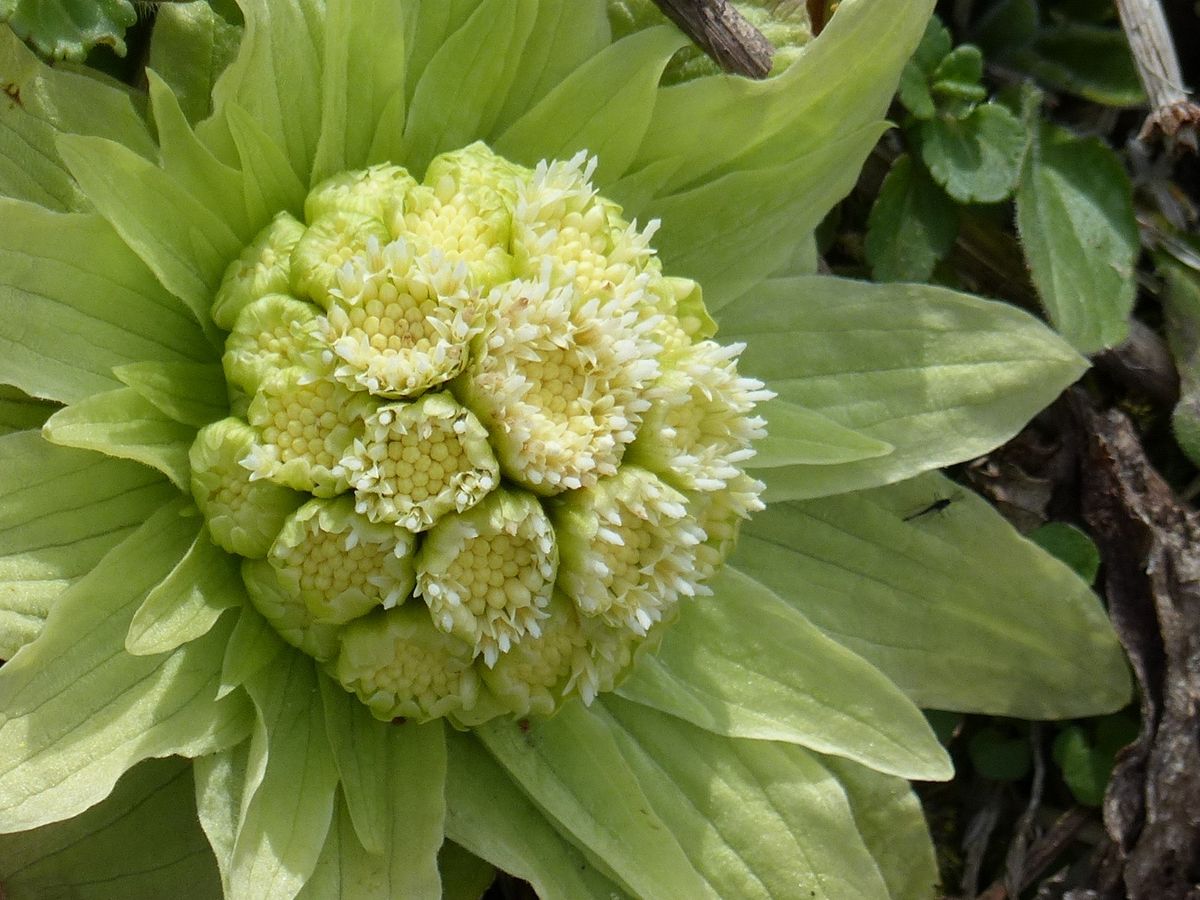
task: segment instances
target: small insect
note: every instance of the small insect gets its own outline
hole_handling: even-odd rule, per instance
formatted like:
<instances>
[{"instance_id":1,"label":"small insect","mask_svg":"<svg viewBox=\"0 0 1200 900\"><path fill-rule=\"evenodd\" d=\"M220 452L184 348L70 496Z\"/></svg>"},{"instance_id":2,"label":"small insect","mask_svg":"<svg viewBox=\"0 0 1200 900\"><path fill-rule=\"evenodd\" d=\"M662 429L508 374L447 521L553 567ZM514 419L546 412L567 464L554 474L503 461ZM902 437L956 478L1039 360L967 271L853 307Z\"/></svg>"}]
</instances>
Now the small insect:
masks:
<instances>
[{"instance_id":1,"label":"small insect","mask_svg":"<svg viewBox=\"0 0 1200 900\"><path fill-rule=\"evenodd\" d=\"M520 730L523 734L528 734L531 727L530 721L526 718L518 721L518 726Z\"/></svg>"},{"instance_id":2,"label":"small insect","mask_svg":"<svg viewBox=\"0 0 1200 900\"><path fill-rule=\"evenodd\" d=\"M920 510L905 516L902 521L909 522L928 515L940 512L948 507L954 501L950 498L939 498Z\"/></svg>"}]
</instances>

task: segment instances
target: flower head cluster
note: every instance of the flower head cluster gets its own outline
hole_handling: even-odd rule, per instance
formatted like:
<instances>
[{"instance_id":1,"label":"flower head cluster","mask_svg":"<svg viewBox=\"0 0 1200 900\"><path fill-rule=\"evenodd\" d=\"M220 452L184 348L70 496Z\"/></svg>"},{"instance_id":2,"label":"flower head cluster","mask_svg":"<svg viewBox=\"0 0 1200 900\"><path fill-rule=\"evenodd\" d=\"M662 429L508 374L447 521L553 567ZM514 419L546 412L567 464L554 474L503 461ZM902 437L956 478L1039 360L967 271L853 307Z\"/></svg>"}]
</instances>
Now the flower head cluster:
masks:
<instances>
[{"instance_id":1,"label":"flower head cluster","mask_svg":"<svg viewBox=\"0 0 1200 900\"><path fill-rule=\"evenodd\" d=\"M551 713L566 697L609 690L721 562L740 520L759 508L760 485L741 470L765 424L752 410L769 392L736 372L738 348L715 344L696 314L696 284L664 275L649 242L655 228L632 225L590 184L595 162L584 155L523 169L478 143L434 159L421 182L396 165L337 175L313 188L304 204L305 223L281 213L229 267L213 306L214 321L229 332L223 358L234 415L201 429L192 450L193 490L217 544L244 558L241 572L252 601L285 640L312 656L381 719L449 717L468 726L504 714Z\"/></svg>"}]
</instances>

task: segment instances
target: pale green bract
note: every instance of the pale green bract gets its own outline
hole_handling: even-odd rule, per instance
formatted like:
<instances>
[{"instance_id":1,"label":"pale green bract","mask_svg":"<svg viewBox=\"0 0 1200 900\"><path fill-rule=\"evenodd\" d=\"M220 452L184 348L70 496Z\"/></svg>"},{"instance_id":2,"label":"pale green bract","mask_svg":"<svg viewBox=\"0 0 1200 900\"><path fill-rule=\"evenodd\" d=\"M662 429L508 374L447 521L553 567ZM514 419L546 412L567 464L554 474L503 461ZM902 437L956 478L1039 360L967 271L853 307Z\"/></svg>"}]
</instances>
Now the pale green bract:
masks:
<instances>
[{"instance_id":1,"label":"pale green bract","mask_svg":"<svg viewBox=\"0 0 1200 900\"><path fill-rule=\"evenodd\" d=\"M1015 309L939 288L861 284L808 275L812 229L852 182L931 7L925 0L845 0L825 30L766 83L710 74L664 88L659 80L684 38L661 26L613 40L603 0L244 0L240 48L226 69L203 57L150 74L148 104L86 75L44 66L9 32L0 33L0 76L12 101L0 110L0 602L0 880L7 896L292 898L479 897L496 866L530 881L542 897L928 898L937 892L932 846L908 779L949 778L949 762L917 706L1044 718L1107 712L1127 702L1127 672L1098 600L1073 573L1017 534L983 503L931 471L1001 444L1083 370L1084 361L1040 323ZM212 45L213 15L190 3L158 21L155 46Z\"/></svg>"}]
</instances>

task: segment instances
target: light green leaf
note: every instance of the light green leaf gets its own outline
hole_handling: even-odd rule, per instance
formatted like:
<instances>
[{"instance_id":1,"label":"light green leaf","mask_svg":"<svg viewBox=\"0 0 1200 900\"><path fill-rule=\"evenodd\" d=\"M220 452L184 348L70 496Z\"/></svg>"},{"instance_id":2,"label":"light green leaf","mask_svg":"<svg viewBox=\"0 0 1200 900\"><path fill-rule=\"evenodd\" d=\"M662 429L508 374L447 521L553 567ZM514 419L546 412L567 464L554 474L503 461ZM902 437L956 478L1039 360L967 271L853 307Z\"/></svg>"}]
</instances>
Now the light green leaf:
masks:
<instances>
[{"instance_id":1,"label":"light green leaf","mask_svg":"<svg viewBox=\"0 0 1200 900\"><path fill-rule=\"evenodd\" d=\"M199 822L217 860L224 895L228 896L229 869L240 816L248 797L243 796L246 787L250 753L250 741L243 741L233 747L197 758L192 762L195 784L195 803Z\"/></svg>"},{"instance_id":2,"label":"light green leaf","mask_svg":"<svg viewBox=\"0 0 1200 900\"><path fill-rule=\"evenodd\" d=\"M29 41L44 55L54 60L67 59L81 62L89 50L98 45L111 46L119 57L126 54L125 30L136 22L136 12L129 0L14 0L0 0L0 22L7 23L19 37Z\"/></svg>"},{"instance_id":3,"label":"light green leaf","mask_svg":"<svg viewBox=\"0 0 1200 900\"><path fill-rule=\"evenodd\" d=\"M1135 294L1135 263L1141 247L1133 210L1129 179L1116 155L1096 139L1080 140L1046 123L1039 124L1017 195L1017 225L1032 277L1052 324L1079 352L1090 353L1115 345L1125 337Z\"/></svg>"},{"instance_id":4,"label":"light green leaf","mask_svg":"<svg viewBox=\"0 0 1200 900\"><path fill-rule=\"evenodd\" d=\"M114 367L113 373L120 381L174 421L198 428L229 415L229 404L223 372L219 363L184 363L140 362Z\"/></svg>"},{"instance_id":5,"label":"light green leaf","mask_svg":"<svg viewBox=\"0 0 1200 900\"><path fill-rule=\"evenodd\" d=\"M167 574L197 533L199 519L181 515L187 508L180 502L163 507L58 599L41 633L0 670L0 831L13 832L72 817L107 796L121 774L143 759L174 754L194 756L215 751L245 738L251 726L250 710L241 696L215 700L218 671L229 628L219 623L208 635L166 655L136 657L124 652L123 641L132 617L145 594Z\"/></svg>"},{"instance_id":6,"label":"light green leaf","mask_svg":"<svg viewBox=\"0 0 1200 900\"><path fill-rule=\"evenodd\" d=\"M280 211L286 211L301 219L306 189L280 147L274 143L256 120L240 106L229 102L222 110L245 177L245 201L249 220L263 227Z\"/></svg>"},{"instance_id":7,"label":"light green leaf","mask_svg":"<svg viewBox=\"0 0 1200 900\"><path fill-rule=\"evenodd\" d=\"M47 418L60 407L56 403L31 397L16 387L0 384L0 436L19 431L40 428Z\"/></svg>"},{"instance_id":8,"label":"light green leaf","mask_svg":"<svg viewBox=\"0 0 1200 900\"><path fill-rule=\"evenodd\" d=\"M199 322L207 322L207 311L227 263L239 253L244 242L223 219L198 198L179 186L161 169L117 143L100 138L72 135L59 135L57 149L88 198L168 290L183 301Z\"/></svg>"},{"instance_id":9,"label":"light green leaf","mask_svg":"<svg viewBox=\"0 0 1200 900\"><path fill-rule=\"evenodd\" d=\"M919 478L852 495L772 505L745 524L732 562L770 587L832 637L877 666L922 707L1038 719L1094 715L1122 707L1129 698L1129 679L1123 656L1098 599L1070 569L1022 537L981 499L933 472ZM945 507L925 512L942 500Z\"/></svg>"},{"instance_id":10,"label":"light green leaf","mask_svg":"<svg viewBox=\"0 0 1200 900\"><path fill-rule=\"evenodd\" d=\"M107 799L74 819L16 834L0 836L0 877L7 900L47 900L70 897L74 900L154 900L177 895L181 885L186 885L189 900L220 900L221 888L215 860L196 819L190 764L185 760L173 759L142 762L123 776Z\"/></svg>"},{"instance_id":11,"label":"light green leaf","mask_svg":"<svg viewBox=\"0 0 1200 900\"><path fill-rule=\"evenodd\" d=\"M812 155L843 137L875 127L891 102L902 67L919 41L933 4L924 0L845 0L819 37L805 45L797 60L781 74L761 82L727 75L700 78L662 90L634 169L664 159L683 157L683 164L664 186L663 193L674 193L733 171L767 168L807 158L805 192L815 192L815 186L832 178L840 181L845 172L855 173L875 142L873 137L842 157ZM819 221L826 209L811 210L812 219Z\"/></svg>"},{"instance_id":12,"label":"light green leaf","mask_svg":"<svg viewBox=\"0 0 1200 900\"><path fill-rule=\"evenodd\" d=\"M1006 108L996 103L978 105L966 118L941 115L919 124L918 152L933 178L951 197L962 203L988 203L1000 201L1011 195L1017 184L1026 147L1027 135L1021 122Z\"/></svg>"},{"instance_id":13,"label":"light green leaf","mask_svg":"<svg viewBox=\"0 0 1200 900\"><path fill-rule=\"evenodd\" d=\"M204 208L221 223L233 231L241 243L249 242L257 230L251 227L246 217L244 177L241 172L219 160L194 132L175 95L165 81L154 70L147 70L151 112L158 136L162 170L174 185Z\"/></svg>"},{"instance_id":14,"label":"light green leaf","mask_svg":"<svg viewBox=\"0 0 1200 900\"><path fill-rule=\"evenodd\" d=\"M531 166L543 159L566 159L583 149L598 158L597 184L611 183L625 173L633 159L650 120L660 76L671 56L688 41L675 27L664 26L640 32L607 47L570 74L504 132L496 142L497 153Z\"/></svg>"},{"instance_id":15,"label":"light green leaf","mask_svg":"<svg viewBox=\"0 0 1200 900\"><path fill-rule=\"evenodd\" d=\"M62 162L55 147L55 136L59 131L102 135L125 143L144 155L153 155L154 145L129 93L88 74L44 65L11 31L0 27L0 80L6 96L0 106L0 194L32 202L59 211L83 209L88 204Z\"/></svg>"},{"instance_id":16,"label":"light green leaf","mask_svg":"<svg viewBox=\"0 0 1200 900\"><path fill-rule=\"evenodd\" d=\"M403 130L405 68L397 63L405 54L405 22L403 6L390 0L335 0L328 4L324 29L325 39L322 88L322 123L312 174L313 183L340 172L365 166L369 159L380 128L399 133ZM394 142L393 135L385 135L384 142Z\"/></svg>"},{"instance_id":17,"label":"light green leaf","mask_svg":"<svg viewBox=\"0 0 1200 900\"><path fill-rule=\"evenodd\" d=\"M720 321L722 308L748 291L756 292L762 280L791 261L830 207L851 189L858 172L846 160L864 157L884 129L882 123L874 122L858 130L842 132L808 154L800 153L785 164L768 168L735 171L697 188L656 200L648 209L663 222L655 242L667 271L685 272L703 285L705 305ZM714 220L722 223L722 228L712 228Z\"/></svg>"},{"instance_id":18,"label":"light green leaf","mask_svg":"<svg viewBox=\"0 0 1200 900\"><path fill-rule=\"evenodd\" d=\"M250 771L257 751L266 757L262 778L252 794L248 783L231 860L227 895L250 896L264 900L291 900L313 872L331 824L338 775L328 742L313 660L299 653L287 653L248 681L245 688L255 703L261 724L252 741Z\"/></svg>"},{"instance_id":19,"label":"light green leaf","mask_svg":"<svg viewBox=\"0 0 1200 900\"><path fill-rule=\"evenodd\" d=\"M743 464L749 469L772 468L793 465L815 465L843 463L888 455L893 449L891 445L846 428L816 412L776 398L757 405L754 412L767 420L767 435L753 444L757 454Z\"/></svg>"},{"instance_id":20,"label":"light green leaf","mask_svg":"<svg viewBox=\"0 0 1200 900\"><path fill-rule=\"evenodd\" d=\"M523 47L533 27L537 4L531 0L481 0L473 14L437 50L417 82L410 106L404 136L406 166L416 173L423 173L430 160L439 153L462 147L481 135L490 134L519 68Z\"/></svg>"},{"instance_id":21,"label":"light green leaf","mask_svg":"<svg viewBox=\"0 0 1200 900\"><path fill-rule=\"evenodd\" d=\"M920 800L906 780L883 774L843 759L827 757L820 761L839 781L849 800L859 838L865 843L885 881L891 900L927 900L940 894L940 883L935 849L926 824Z\"/></svg>"},{"instance_id":22,"label":"light green leaf","mask_svg":"<svg viewBox=\"0 0 1200 900\"><path fill-rule=\"evenodd\" d=\"M798 747L763 741L725 739L634 703L608 697L596 714L606 722L654 808L689 851L690 858L710 886L710 896L768 900L783 897L805 897L832 900L886 896L886 889L880 874L856 830L850 807L838 782L812 754Z\"/></svg>"},{"instance_id":23,"label":"light green leaf","mask_svg":"<svg viewBox=\"0 0 1200 900\"><path fill-rule=\"evenodd\" d=\"M566 703L551 719L516 722L499 718L475 729L475 734L512 779L585 854L636 896L696 898L708 895L703 881L665 823L656 815L603 720L576 701Z\"/></svg>"},{"instance_id":24,"label":"light green leaf","mask_svg":"<svg viewBox=\"0 0 1200 900\"><path fill-rule=\"evenodd\" d=\"M300 182L308 186L322 122L321 73L324 36L324 4L317 0L239 0L246 22L236 59L220 75L213 90L213 116L196 128L200 136L227 164L238 158L224 111L228 105L238 105L251 116Z\"/></svg>"},{"instance_id":25,"label":"light green leaf","mask_svg":"<svg viewBox=\"0 0 1200 900\"><path fill-rule=\"evenodd\" d=\"M406 92L410 104L418 82L435 54L451 35L462 27L479 6L480 0L446 0L440 3L423 3L409 4L405 44Z\"/></svg>"},{"instance_id":26,"label":"light green leaf","mask_svg":"<svg viewBox=\"0 0 1200 900\"><path fill-rule=\"evenodd\" d=\"M440 896L440 879L437 867L437 852L444 838L446 753L443 723L385 723L375 719L363 703L328 678L319 679L329 743L332 748L347 807L359 841L368 852L384 856L389 897Z\"/></svg>"},{"instance_id":27,"label":"light green leaf","mask_svg":"<svg viewBox=\"0 0 1200 900\"><path fill-rule=\"evenodd\" d=\"M48 440L61 446L92 450L114 457L135 460L164 472L180 490L189 490L189 472L188 451L196 429L172 420L130 387L91 396L52 415L42 431Z\"/></svg>"},{"instance_id":28,"label":"light green leaf","mask_svg":"<svg viewBox=\"0 0 1200 900\"><path fill-rule=\"evenodd\" d=\"M521 65L495 124L497 134L507 128L528 110L533 109L546 95L587 61L606 48L611 40L606 0L542 0L538 3L537 16L528 40L522 51Z\"/></svg>"},{"instance_id":29,"label":"light green leaf","mask_svg":"<svg viewBox=\"0 0 1200 900\"><path fill-rule=\"evenodd\" d=\"M831 639L751 577L727 566L710 584L715 597L691 603L664 637L662 647L654 656L645 658L618 690L622 696L683 719L722 736L788 742L833 755L844 756L878 770L906 777L933 780L948 778L952 771L947 756L920 711L881 672Z\"/></svg>"},{"instance_id":30,"label":"light green leaf","mask_svg":"<svg viewBox=\"0 0 1200 900\"><path fill-rule=\"evenodd\" d=\"M160 4L156 11L150 47L148 67L158 73L174 92L187 119L193 125L209 115L212 108L211 94L218 76L235 58L242 31L218 14L206 0Z\"/></svg>"},{"instance_id":31,"label":"light green leaf","mask_svg":"<svg viewBox=\"0 0 1200 900\"><path fill-rule=\"evenodd\" d=\"M220 688L217 696L224 696L244 684L282 653L287 652L288 648L271 625L248 603L242 607L230 638L222 666Z\"/></svg>"},{"instance_id":32,"label":"light green leaf","mask_svg":"<svg viewBox=\"0 0 1200 900\"><path fill-rule=\"evenodd\" d=\"M103 220L93 215L55 213L18 200L0 199L0 285L0 381L19 387L30 395L69 403L120 386L110 372L113 366L135 361L205 361L215 358L215 351L182 305L159 286L154 277Z\"/></svg>"},{"instance_id":33,"label":"light green leaf","mask_svg":"<svg viewBox=\"0 0 1200 900\"><path fill-rule=\"evenodd\" d=\"M597 871L578 848L569 842L514 784L509 775L484 751L474 736L448 730L446 735L448 755L446 831L449 837L476 855L491 862L506 872L529 881L542 900L618 900L625 895L614 883Z\"/></svg>"},{"instance_id":34,"label":"light green leaf","mask_svg":"<svg viewBox=\"0 0 1200 900\"><path fill-rule=\"evenodd\" d=\"M25 431L0 438L0 659L10 659L19 647L36 637L54 603L73 581L90 571L99 560L164 503L177 496L177 491L160 475L147 467L88 452L49 445L39 434Z\"/></svg>"},{"instance_id":35,"label":"light green leaf","mask_svg":"<svg viewBox=\"0 0 1200 900\"><path fill-rule=\"evenodd\" d=\"M443 900L479 900L495 880L498 871L494 866L471 853L452 841L447 840L443 844L438 856L438 864L441 875Z\"/></svg>"},{"instance_id":36,"label":"light green leaf","mask_svg":"<svg viewBox=\"0 0 1200 900\"><path fill-rule=\"evenodd\" d=\"M191 547L175 567L148 595L133 617L125 642L126 651L139 656L168 652L207 633L225 610L242 605L247 600L236 559L212 544L206 527L200 531Z\"/></svg>"},{"instance_id":37,"label":"light green leaf","mask_svg":"<svg viewBox=\"0 0 1200 900\"><path fill-rule=\"evenodd\" d=\"M760 471L770 500L817 496L897 481L923 471L976 457L1008 439L1082 372L1086 364L1064 342L1033 317L1009 305L975 298L938 287L915 285L875 285L826 277L769 280L720 315L722 340L747 342L739 366L742 373L760 378L784 400L816 411L848 428L896 447L890 455L839 465L792 467Z\"/></svg>"},{"instance_id":38,"label":"light green leaf","mask_svg":"<svg viewBox=\"0 0 1200 900\"><path fill-rule=\"evenodd\" d=\"M444 895L436 878L433 883L403 885L395 879L399 862L384 855L369 853L363 848L347 810L344 797L339 790L336 812L315 869L303 888L296 896L297 900L379 900L383 898L403 898L409 900L440 900ZM413 812L413 820L419 822L418 813Z\"/></svg>"},{"instance_id":39,"label":"light green leaf","mask_svg":"<svg viewBox=\"0 0 1200 900\"><path fill-rule=\"evenodd\" d=\"M906 154L897 159L883 182L870 214L865 244L866 256L871 265L872 277L878 281L928 281L937 263L952 247L958 232L958 210L953 201L929 178L927 173Z\"/></svg>"}]
</instances>

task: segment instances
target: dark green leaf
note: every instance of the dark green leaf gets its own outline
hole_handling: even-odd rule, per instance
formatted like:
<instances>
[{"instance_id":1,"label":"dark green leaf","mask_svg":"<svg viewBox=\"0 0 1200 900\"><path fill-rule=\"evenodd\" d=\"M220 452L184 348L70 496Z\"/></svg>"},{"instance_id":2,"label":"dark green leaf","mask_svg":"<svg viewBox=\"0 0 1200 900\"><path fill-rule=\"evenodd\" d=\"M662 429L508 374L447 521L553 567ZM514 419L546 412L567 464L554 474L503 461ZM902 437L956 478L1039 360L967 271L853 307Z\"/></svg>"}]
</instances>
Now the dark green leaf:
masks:
<instances>
[{"instance_id":1,"label":"dark green leaf","mask_svg":"<svg viewBox=\"0 0 1200 900\"><path fill-rule=\"evenodd\" d=\"M1023 736L1014 736L999 728L988 725L973 735L968 744L969 756L977 772L987 778L1000 781L1015 781L1025 776L1032 764L1028 739Z\"/></svg>"},{"instance_id":2,"label":"dark green leaf","mask_svg":"<svg viewBox=\"0 0 1200 900\"><path fill-rule=\"evenodd\" d=\"M1120 29L1071 23L1039 31L1030 53L1018 57L1012 60L1050 88L1076 94L1094 102L1118 107L1135 106L1145 102L1145 95L1124 34Z\"/></svg>"},{"instance_id":3,"label":"dark green leaf","mask_svg":"<svg viewBox=\"0 0 1200 900\"><path fill-rule=\"evenodd\" d=\"M53 59L66 59L81 61L89 50L98 45L111 46L120 57L126 53L124 31L136 22L136 12L129 0L0 0L0 23L7 22L17 35L33 44L42 54Z\"/></svg>"},{"instance_id":4,"label":"dark green leaf","mask_svg":"<svg viewBox=\"0 0 1200 900\"><path fill-rule=\"evenodd\" d=\"M919 125L919 153L934 179L955 199L963 203L1000 201L1008 197L1016 186L1026 145L1026 132L1020 121L1004 107L994 103L979 105L964 119L940 116Z\"/></svg>"},{"instance_id":5,"label":"dark green leaf","mask_svg":"<svg viewBox=\"0 0 1200 900\"><path fill-rule=\"evenodd\" d=\"M1067 564L1085 581L1090 584L1094 582L1100 565L1100 556L1098 548L1089 536L1081 530L1069 524L1060 522L1051 522L1042 526L1029 535L1030 539L1061 561Z\"/></svg>"},{"instance_id":6,"label":"dark green leaf","mask_svg":"<svg viewBox=\"0 0 1200 900\"><path fill-rule=\"evenodd\" d=\"M898 158L884 181L870 214L865 249L876 281L928 281L937 262L950 250L958 231L958 211L953 202L907 154Z\"/></svg>"},{"instance_id":7,"label":"dark green leaf","mask_svg":"<svg viewBox=\"0 0 1200 900\"><path fill-rule=\"evenodd\" d=\"M1135 296L1134 265L1141 246L1132 206L1130 182L1118 157L1097 139L1082 140L1044 122L1037 127L1017 194L1017 225L1033 279L1052 324L1081 353L1091 353L1118 343L1127 334L1127 319Z\"/></svg>"}]
</instances>

